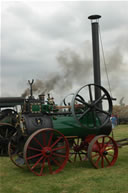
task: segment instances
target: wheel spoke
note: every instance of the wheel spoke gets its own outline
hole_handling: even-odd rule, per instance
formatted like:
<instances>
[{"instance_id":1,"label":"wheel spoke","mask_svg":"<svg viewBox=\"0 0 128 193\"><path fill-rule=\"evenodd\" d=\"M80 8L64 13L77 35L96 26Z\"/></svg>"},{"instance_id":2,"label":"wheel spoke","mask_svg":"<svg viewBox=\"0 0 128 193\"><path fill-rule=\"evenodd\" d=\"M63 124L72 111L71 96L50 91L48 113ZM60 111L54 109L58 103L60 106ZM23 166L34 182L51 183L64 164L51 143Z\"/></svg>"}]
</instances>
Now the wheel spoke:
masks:
<instances>
[{"instance_id":1,"label":"wheel spoke","mask_svg":"<svg viewBox=\"0 0 128 193\"><path fill-rule=\"evenodd\" d=\"M35 148L34 148L30 146L27 146L29 147L27 148L32 150L41 152L43 150Z\"/></svg>"},{"instance_id":2,"label":"wheel spoke","mask_svg":"<svg viewBox=\"0 0 128 193\"><path fill-rule=\"evenodd\" d=\"M96 143L98 146L100 151L100 145L98 141L96 139Z\"/></svg>"},{"instance_id":3,"label":"wheel spoke","mask_svg":"<svg viewBox=\"0 0 128 193\"><path fill-rule=\"evenodd\" d=\"M89 104L82 100L78 98L77 99L77 95L75 99L75 100L85 105L85 106L89 106Z\"/></svg>"},{"instance_id":4,"label":"wheel spoke","mask_svg":"<svg viewBox=\"0 0 128 193\"><path fill-rule=\"evenodd\" d=\"M114 150L114 148L112 147L108 149L106 148L104 149L107 151Z\"/></svg>"},{"instance_id":5,"label":"wheel spoke","mask_svg":"<svg viewBox=\"0 0 128 193\"><path fill-rule=\"evenodd\" d=\"M43 162L41 167L40 176L42 176L45 163L46 158L44 158Z\"/></svg>"},{"instance_id":6,"label":"wheel spoke","mask_svg":"<svg viewBox=\"0 0 128 193\"><path fill-rule=\"evenodd\" d=\"M104 146L104 141L105 137L103 137L102 140L102 149Z\"/></svg>"},{"instance_id":7,"label":"wheel spoke","mask_svg":"<svg viewBox=\"0 0 128 193\"><path fill-rule=\"evenodd\" d=\"M31 167L32 171L37 165L44 157L43 155L39 160L35 161L37 162Z\"/></svg>"},{"instance_id":8,"label":"wheel spoke","mask_svg":"<svg viewBox=\"0 0 128 193\"><path fill-rule=\"evenodd\" d=\"M108 164L111 165L111 163L106 156L104 156Z\"/></svg>"},{"instance_id":9,"label":"wheel spoke","mask_svg":"<svg viewBox=\"0 0 128 193\"><path fill-rule=\"evenodd\" d=\"M43 144L45 148L46 145L46 135L45 131L43 132L42 132Z\"/></svg>"},{"instance_id":10,"label":"wheel spoke","mask_svg":"<svg viewBox=\"0 0 128 193\"><path fill-rule=\"evenodd\" d=\"M77 95L75 99L75 100L83 104L84 101L80 100L82 99L77 98Z\"/></svg>"},{"instance_id":11,"label":"wheel spoke","mask_svg":"<svg viewBox=\"0 0 128 193\"><path fill-rule=\"evenodd\" d=\"M52 161L53 160L56 165L60 167L61 166L60 163L51 156Z\"/></svg>"},{"instance_id":12,"label":"wheel spoke","mask_svg":"<svg viewBox=\"0 0 128 193\"><path fill-rule=\"evenodd\" d=\"M82 151L81 150L81 154L86 155L87 155L87 153Z\"/></svg>"},{"instance_id":13,"label":"wheel spoke","mask_svg":"<svg viewBox=\"0 0 128 193\"><path fill-rule=\"evenodd\" d=\"M36 137L33 137L34 141L38 142L36 143L39 144L41 148L43 148L42 144L38 141Z\"/></svg>"},{"instance_id":14,"label":"wheel spoke","mask_svg":"<svg viewBox=\"0 0 128 193\"><path fill-rule=\"evenodd\" d=\"M82 160L80 153L78 153L80 160L81 162Z\"/></svg>"},{"instance_id":15,"label":"wheel spoke","mask_svg":"<svg viewBox=\"0 0 128 193\"><path fill-rule=\"evenodd\" d=\"M92 158L99 156L99 154L97 153L94 155L92 155Z\"/></svg>"},{"instance_id":16,"label":"wheel spoke","mask_svg":"<svg viewBox=\"0 0 128 193\"><path fill-rule=\"evenodd\" d=\"M64 138L62 136L58 138L51 146L52 149L61 139L62 139Z\"/></svg>"},{"instance_id":17,"label":"wheel spoke","mask_svg":"<svg viewBox=\"0 0 128 193\"><path fill-rule=\"evenodd\" d=\"M109 140L106 144L105 142L105 146L104 146L106 150L107 145L108 146L111 147L109 145L111 141L111 139L109 139Z\"/></svg>"},{"instance_id":18,"label":"wheel spoke","mask_svg":"<svg viewBox=\"0 0 128 193\"><path fill-rule=\"evenodd\" d=\"M73 154L71 151L69 154L70 155L68 160L71 164L72 163L71 159Z\"/></svg>"},{"instance_id":19,"label":"wheel spoke","mask_svg":"<svg viewBox=\"0 0 128 193\"><path fill-rule=\"evenodd\" d=\"M89 89L89 92L90 100L92 103L93 99L92 94L91 85L88 85Z\"/></svg>"},{"instance_id":20,"label":"wheel spoke","mask_svg":"<svg viewBox=\"0 0 128 193\"><path fill-rule=\"evenodd\" d=\"M100 112L109 116L110 118L111 114L111 113L108 112L101 109L96 106L95 105L96 110Z\"/></svg>"},{"instance_id":21,"label":"wheel spoke","mask_svg":"<svg viewBox=\"0 0 128 193\"><path fill-rule=\"evenodd\" d=\"M101 160L101 167L104 168L104 157L102 155Z\"/></svg>"},{"instance_id":22,"label":"wheel spoke","mask_svg":"<svg viewBox=\"0 0 128 193\"><path fill-rule=\"evenodd\" d=\"M77 143L74 139L73 146L74 148L76 144L77 146ZM77 139L77 141L78 141L78 140Z\"/></svg>"},{"instance_id":23,"label":"wheel spoke","mask_svg":"<svg viewBox=\"0 0 128 193\"><path fill-rule=\"evenodd\" d=\"M75 162L77 157L77 153L75 153L74 162Z\"/></svg>"},{"instance_id":24,"label":"wheel spoke","mask_svg":"<svg viewBox=\"0 0 128 193\"><path fill-rule=\"evenodd\" d=\"M27 161L28 160L38 157L42 155L42 153L34 155L33 156L27 157Z\"/></svg>"},{"instance_id":25,"label":"wheel spoke","mask_svg":"<svg viewBox=\"0 0 128 193\"><path fill-rule=\"evenodd\" d=\"M60 146L62 147L58 147L51 150L54 151L56 151L62 149L66 148L64 147L66 146Z\"/></svg>"},{"instance_id":26,"label":"wheel spoke","mask_svg":"<svg viewBox=\"0 0 128 193\"><path fill-rule=\"evenodd\" d=\"M51 164L49 158L48 159L48 163L49 173L52 174L52 169Z\"/></svg>"},{"instance_id":27,"label":"wheel spoke","mask_svg":"<svg viewBox=\"0 0 128 193\"><path fill-rule=\"evenodd\" d=\"M88 108L78 119L79 120L83 118L83 116L87 114L91 109L92 108Z\"/></svg>"},{"instance_id":28,"label":"wheel spoke","mask_svg":"<svg viewBox=\"0 0 128 193\"><path fill-rule=\"evenodd\" d=\"M98 169L98 164L101 158L100 154L99 156L95 163L95 164Z\"/></svg>"},{"instance_id":29,"label":"wheel spoke","mask_svg":"<svg viewBox=\"0 0 128 193\"><path fill-rule=\"evenodd\" d=\"M106 155L108 155L112 157L115 156L109 153Z\"/></svg>"},{"instance_id":30,"label":"wheel spoke","mask_svg":"<svg viewBox=\"0 0 128 193\"><path fill-rule=\"evenodd\" d=\"M77 145L79 145L79 137L77 140Z\"/></svg>"},{"instance_id":31,"label":"wheel spoke","mask_svg":"<svg viewBox=\"0 0 128 193\"><path fill-rule=\"evenodd\" d=\"M106 95L105 93L104 95L100 97L100 98L95 101L94 105L97 105Z\"/></svg>"},{"instance_id":32,"label":"wheel spoke","mask_svg":"<svg viewBox=\"0 0 128 193\"><path fill-rule=\"evenodd\" d=\"M53 152L52 155L56 155L54 156L65 158L67 156L65 155L64 155L56 153Z\"/></svg>"},{"instance_id":33,"label":"wheel spoke","mask_svg":"<svg viewBox=\"0 0 128 193\"><path fill-rule=\"evenodd\" d=\"M51 144L53 136L53 131L52 133L51 131L50 136L48 143L48 148Z\"/></svg>"}]
</instances>

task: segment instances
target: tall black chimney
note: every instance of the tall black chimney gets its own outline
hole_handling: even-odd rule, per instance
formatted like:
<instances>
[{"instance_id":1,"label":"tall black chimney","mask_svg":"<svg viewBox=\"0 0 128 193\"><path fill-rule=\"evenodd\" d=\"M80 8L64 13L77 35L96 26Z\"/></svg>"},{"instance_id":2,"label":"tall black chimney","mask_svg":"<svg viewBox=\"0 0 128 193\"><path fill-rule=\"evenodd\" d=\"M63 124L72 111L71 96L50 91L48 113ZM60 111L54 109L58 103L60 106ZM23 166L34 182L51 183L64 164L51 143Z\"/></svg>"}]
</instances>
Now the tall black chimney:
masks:
<instances>
[{"instance_id":1,"label":"tall black chimney","mask_svg":"<svg viewBox=\"0 0 128 193\"><path fill-rule=\"evenodd\" d=\"M99 25L98 21L100 17L101 19L101 16L99 15L92 15L87 18L91 20L92 30L92 38L93 54L93 61L94 77L94 84L99 85L101 85L101 80L100 65L100 59L99 44ZM101 90L96 88L95 91L95 100L96 100L101 97ZM103 104L99 104L101 108L102 105Z\"/></svg>"}]
</instances>

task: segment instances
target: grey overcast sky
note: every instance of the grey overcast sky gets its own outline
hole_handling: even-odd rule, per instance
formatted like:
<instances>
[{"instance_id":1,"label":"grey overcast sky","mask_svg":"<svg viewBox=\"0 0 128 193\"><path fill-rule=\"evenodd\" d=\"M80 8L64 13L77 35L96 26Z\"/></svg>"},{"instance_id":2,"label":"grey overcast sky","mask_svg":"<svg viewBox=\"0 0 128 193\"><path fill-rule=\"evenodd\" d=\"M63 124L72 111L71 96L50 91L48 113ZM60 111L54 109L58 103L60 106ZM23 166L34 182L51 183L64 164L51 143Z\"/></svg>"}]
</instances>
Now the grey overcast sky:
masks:
<instances>
[{"instance_id":1,"label":"grey overcast sky","mask_svg":"<svg viewBox=\"0 0 128 193\"><path fill-rule=\"evenodd\" d=\"M1 83L0 96L20 96L28 86L27 81L33 79L43 86L40 86L40 92L44 85L45 86L49 87L49 91L59 99L71 92L73 92L85 84L93 83L92 59L91 32L91 25L88 16L94 14L98 14L102 16L100 20L100 28L109 78L113 96L117 98L117 104L121 98L124 97L124 102L128 104L128 1L108 1L104 2L98 1L63 1L59 2L23 1L3 1L1 4L1 77L0 81ZM108 90L108 84L103 61L102 52L101 53L101 62L102 84Z\"/></svg>"}]
</instances>

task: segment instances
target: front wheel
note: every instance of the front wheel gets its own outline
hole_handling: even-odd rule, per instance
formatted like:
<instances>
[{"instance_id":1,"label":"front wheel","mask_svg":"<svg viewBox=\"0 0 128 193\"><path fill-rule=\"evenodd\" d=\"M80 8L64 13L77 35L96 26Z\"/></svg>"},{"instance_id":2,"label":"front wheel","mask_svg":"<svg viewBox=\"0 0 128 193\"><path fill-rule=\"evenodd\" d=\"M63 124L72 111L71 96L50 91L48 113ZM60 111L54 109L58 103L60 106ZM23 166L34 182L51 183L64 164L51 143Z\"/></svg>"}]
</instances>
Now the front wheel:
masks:
<instances>
[{"instance_id":1,"label":"front wheel","mask_svg":"<svg viewBox=\"0 0 128 193\"><path fill-rule=\"evenodd\" d=\"M69 145L67 140L63 134L56 130L49 128L45 128L47 129L42 129L38 130L31 135L26 142L24 148L24 157L26 164L30 171L39 176L45 175L50 173L51 174L55 174L61 171L65 166L69 158Z\"/></svg>"},{"instance_id":2,"label":"front wheel","mask_svg":"<svg viewBox=\"0 0 128 193\"><path fill-rule=\"evenodd\" d=\"M109 167L114 165L117 159L118 155L118 147L114 139L109 136L104 135L100 135L93 138L93 139L90 143L88 149L88 156L89 160L94 167L96 168L100 168Z\"/></svg>"}]
</instances>

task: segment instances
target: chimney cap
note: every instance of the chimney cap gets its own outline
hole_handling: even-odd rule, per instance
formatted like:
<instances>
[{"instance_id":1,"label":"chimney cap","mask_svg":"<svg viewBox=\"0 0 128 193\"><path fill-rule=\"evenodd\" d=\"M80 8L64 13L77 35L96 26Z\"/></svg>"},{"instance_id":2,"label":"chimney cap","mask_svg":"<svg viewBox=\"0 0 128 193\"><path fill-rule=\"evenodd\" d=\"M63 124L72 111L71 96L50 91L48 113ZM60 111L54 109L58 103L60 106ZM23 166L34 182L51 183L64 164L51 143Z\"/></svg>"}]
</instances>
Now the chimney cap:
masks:
<instances>
[{"instance_id":1,"label":"chimney cap","mask_svg":"<svg viewBox=\"0 0 128 193\"><path fill-rule=\"evenodd\" d=\"M93 20L95 20L101 18L101 16L99 15L92 15L88 17L88 19Z\"/></svg>"}]
</instances>

